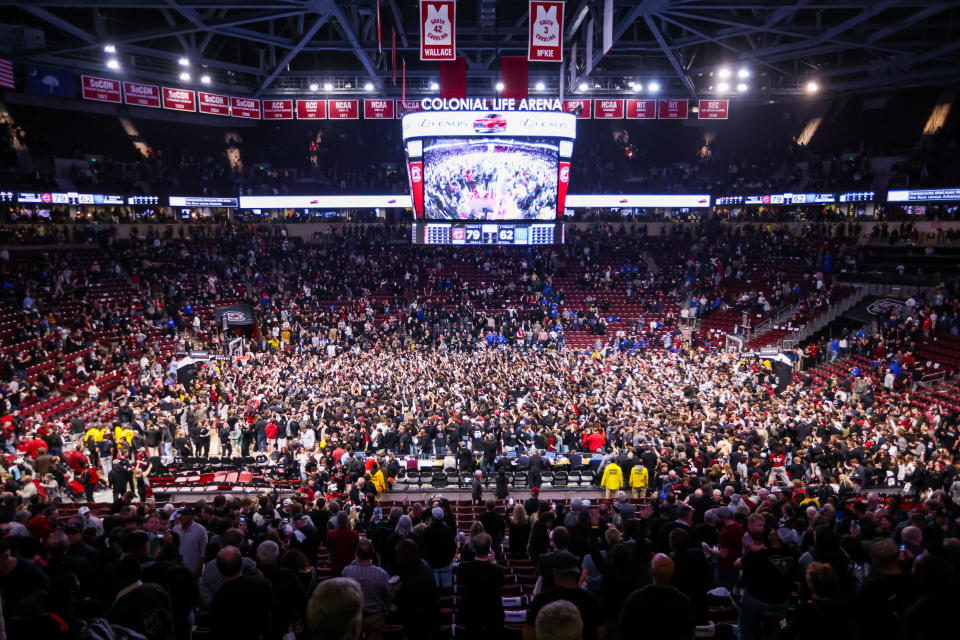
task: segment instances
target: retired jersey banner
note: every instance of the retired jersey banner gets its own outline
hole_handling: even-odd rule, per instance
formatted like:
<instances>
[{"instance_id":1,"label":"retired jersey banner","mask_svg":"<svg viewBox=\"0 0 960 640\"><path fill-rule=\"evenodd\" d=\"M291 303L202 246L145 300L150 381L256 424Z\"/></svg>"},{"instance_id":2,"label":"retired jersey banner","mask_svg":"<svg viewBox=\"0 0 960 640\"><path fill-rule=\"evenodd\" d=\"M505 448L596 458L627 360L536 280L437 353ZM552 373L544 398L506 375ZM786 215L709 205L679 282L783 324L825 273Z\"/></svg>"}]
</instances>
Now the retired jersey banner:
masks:
<instances>
[{"instance_id":1,"label":"retired jersey banner","mask_svg":"<svg viewBox=\"0 0 960 640\"><path fill-rule=\"evenodd\" d=\"M423 106L421 100L396 100L395 110L396 118L399 119L409 113L414 113L423 111Z\"/></svg>"},{"instance_id":2,"label":"retired jersey banner","mask_svg":"<svg viewBox=\"0 0 960 640\"><path fill-rule=\"evenodd\" d=\"M394 103L392 99L366 99L364 102L364 119L394 119Z\"/></svg>"},{"instance_id":3,"label":"retired jersey banner","mask_svg":"<svg viewBox=\"0 0 960 640\"><path fill-rule=\"evenodd\" d=\"M266 99L262 101L263 109L263 119L267 120L290 119L294 119L294 109L293 100L272 100Z\"/></svg>"},{"instance_id":4,"label":"retired jersey banner","mask_svg":"<svg viewBox=\"0 0 960 640\"><path fill-rule=\"evenodd\" d=\"M577 114L578 119L591 119L591 100L563 100L563 111Z\"/></svg>"},{"instance_id":5,"label":"retired jersey banner","mask_svg":"<svg viewBox=\"0 0 960 640\"><path fill-rule=\"evenodd\" d=\"M194 91L174 88L163 87L162 99L164 108L174 110L196 112L196 95Z\"/></svg>"},{"instance_id":6,"label":"retired jersey banner","mask_svg":"<svg viewBox=\"0 0 960 640\"><path fill-rule=\"evenodd\" d=\"M656 119L657 111L657 101L650 99L626 99L625 116L628 119Z\"/></svg>"},{"instance_id":7,"label":"retired jersey banner","mask_svg":"<svg viewBox=\"0 0 960 640\"><path fill-rule=\"evenodd\" d=\"M452 60L456 59L455 44L455 20L456 4L455 0L420 0L420 17L421 35L420 58L425 61Z\"/></svg>"},{"instance_id":8,"label":"retired jersey banner","mask_svg":"<svg viewBox=\"0 0 960 640\"><path fill-rule=\"evenodd\" d=\"M327 104L325 100L297 100L296 111L296 115L297 119L326 119L327 116L326 109Z\"/></svg>"},{"instance_id":9,"label":"retired jersey banner","mask_svg":"<svg viewBox=\"0 0 960 640\"><path fill-rule=\"evenodd\" d=\"M698 119L728 119L728 110L729 100L699 100Z\"/></svg>"},{"instance_id":10,"label":"retired jersey banner","mask_svg":"<svg viewBox=\"0 0 960 640\"><path fill-rule=\"evenodd\" d=\"M121 103L121 82L117 80L82 75L82 95L83 99L115 103Z\"/></svg>"},{"instance_id":11,"label":"retired jersey banner","mask_svg":"<svg viewBox=\"0 0 960 640\"><path fill-rule=\"evenodd\" d=\"M250 119L260 119L260 101L256 99L248 98L231 97L230 101L231 105L231 112L234 117Z\"/></svg>"},{"instance_id":12,"label":"retired jersey banner","mask_svg":"<svg viewBox=\"0 0 960 640\"><path fill-rule=\"evenodd\" d=\"M230 100L228 96L204 92L197 92L198 111L201 113L214 115L229 116L231 111L230 108Z\"/></svg>"},{"instance_id":13,"label":"retired jersey banner","mask_svg":"<svg viewBox=\"0 0 960 640\"><path fill-rule=\"evenodd\" d=\"M624 116L624 104L623 100L618 100L596 99L594 102L594 118L599 119L622 119Z\"/></svg>"},{"instance_id":14,"label":"retired jersey banner","mask_svg":"<svg viewBox=\"0 0 960 640\"><path fill-rule=\"evenodd\" d=\"M328 100L328 119L359 119L359 100Z\"/></svg>"},{"instance_id":15,"label":"retired jersey banner","mask_svg":"<svg viewBox=\"0 0 960 640\"><path fill-rule=\"evenodd\" d=\"M158 108L160 107L160 86L128 82L123 82L124 100L126 104L131 105Z\"/></svg>"},{"instance_id":16,"label":"retired jersey banner","mask_svg":"<svg viewBox=\"0 0 960 640\"><path fill-rule=\"evenodd\" d=\"M570 161L559 161L559 173L557 205L557 217L560 218L564 216L565 203L569 181L570 165Z\"/></svg>"},{"instance_id":17,"label":"retired jersey banner","mask_svg":"<svg viewBox=\"0 0 960 640\"><path fill-rule=\"evenodd\" d=\"M658 115L659 119L687 119L688 115L688 101L685 99L665 99L659 101Z\"/></svg>"},{"instance_id":18,"label":"retired jersey banner","mask_svg":"<svg viewBox=\"0 0 960 640\"><path fill-rule=\"evenodd\" d=\"M542 61L561 62L562 58L564 1L529 0L529 39L527 60L532 61Z\"/></svg>"}]
</instances>

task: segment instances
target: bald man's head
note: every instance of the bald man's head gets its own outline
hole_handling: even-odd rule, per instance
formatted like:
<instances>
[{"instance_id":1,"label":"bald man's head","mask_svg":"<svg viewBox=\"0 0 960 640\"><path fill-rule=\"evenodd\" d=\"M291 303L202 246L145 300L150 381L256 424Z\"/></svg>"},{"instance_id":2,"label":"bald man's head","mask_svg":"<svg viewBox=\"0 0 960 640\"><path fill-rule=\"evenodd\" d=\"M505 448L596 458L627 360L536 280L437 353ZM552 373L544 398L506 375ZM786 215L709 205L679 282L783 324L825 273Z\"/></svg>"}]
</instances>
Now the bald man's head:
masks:
<instances>
[{"instance_id":1,"label":"bald man's head","mask_svg":"<svg viewBox=\"0 0 960 640\"><path fill-rule=\"evenodd\" d=\"M667 587L671 586L672 577L674 573L674 564L671 558L665 554L658 553L651 559L651 575L654 586L661 587Z\"/></svg>"},{"instance_id":2,"label":"bald man's head","mask_svg":"<svg viewBox=\"0 0 960 640\"><path fill-rule=\"evenodd\" d=\"M226 546L218 552L216 560L216 565L222 576L226 579L234 578L241 574L243 565L240 550L234 546Z\"/></svg>"}]
</instances>

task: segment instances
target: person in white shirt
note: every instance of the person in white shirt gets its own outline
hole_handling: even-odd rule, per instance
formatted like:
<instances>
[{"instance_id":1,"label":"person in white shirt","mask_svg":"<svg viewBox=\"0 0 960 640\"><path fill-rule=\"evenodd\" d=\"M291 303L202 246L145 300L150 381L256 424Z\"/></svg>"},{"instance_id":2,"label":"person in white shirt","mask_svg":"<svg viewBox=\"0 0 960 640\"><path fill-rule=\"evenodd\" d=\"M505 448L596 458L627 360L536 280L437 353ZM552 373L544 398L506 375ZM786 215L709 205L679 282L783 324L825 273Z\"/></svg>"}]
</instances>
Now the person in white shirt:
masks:
<instances>
[{"instance_id":1,"label":"person in white shirt","mask_svg":"<svg viewBox=\"0 0 960 640\"><path fill-rule=\"evenodd\" d=\"M886 390L892 391L894 386L895 381L895 377L891 370L887 369L886 375L884 377L883 385Z\"/></svg>"}]
</instances>

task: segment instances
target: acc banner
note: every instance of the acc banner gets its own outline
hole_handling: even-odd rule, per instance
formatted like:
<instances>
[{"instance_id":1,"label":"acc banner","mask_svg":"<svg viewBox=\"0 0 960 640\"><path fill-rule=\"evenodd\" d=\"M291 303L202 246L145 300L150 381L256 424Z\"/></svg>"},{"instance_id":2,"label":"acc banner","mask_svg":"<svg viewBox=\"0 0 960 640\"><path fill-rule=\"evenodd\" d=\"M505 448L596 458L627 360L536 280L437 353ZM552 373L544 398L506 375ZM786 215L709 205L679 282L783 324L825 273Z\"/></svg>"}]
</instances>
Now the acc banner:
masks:
<instances>
[{"instance_id":1,"label":"acc banner","mask_svg":"<svg viewBox=\"0 0 960 640\"><path fill-rule=\"evenodd\" d=\"M294 115L294 108L292 100L263 100L263 120L293 119Z\"/></svg>"},{"instance_id":2,"label":"acc banner","mask_svg":"<svg viewBox=\"0 0 960 640\"><path fill-rule=\"evenodd\" d=\"M230 97L232 117L236 117L250 119L260 119L260 100L248 98Z\"/></svg>"},{"instance_id":3,"label":"acc banner","mask_svg":"<svg viewBox=\"0 0 960 640\"><path fill-rule=\"evenodd\" d=\"M420 59L426 61L449 60L456 60L455 45L455 18L456 4L455 0L420 0L420 16L421 36Z\"/></svg>"},{"instance_id":4,"label":"acc banner","mask_svg":"<svg viewBox=\"0 0 960 640\"><path fill-rule=\"evenodd\" d=\"M296 110L297 119L326 119L327 116L326 109L327 104L325 100L297 100L297 112Z\"/></svg>"},{"instance_id":5,"label":"acc banner","mask_svg":"<svg viewBox=\"0 0 960 640\"><path fill-rule=\"evenodd\" d=\"M562 44L564 1L529 0L529 28L528 61L543 61L562 62Z\"/></svg>"},{"instance_id":6,"label":"acc banner","mask_svg":"<svg viewBox=\"0 0 960 640\"><path fill-rule=\"evenodd\" d=\"M90 100L117 103L121 103L121 83L117 80L82 75L82 98Z\"/></svg>"},{"instance_id":7,"label":"acc banner","mask_svg":"<svg viewBox=\"0 0 960 640\"><path fill-rule=\"evenodd\" d=\"M359 101L355 100L328 100L328 115L329 119L359 119Z\"/></svg>"},{"instance_id":8,"label":"acc banner","mask_svg":"<svg viewBox=\"0 0 960 640\"><path fill-rule=\"evenodd\" d=\"M195 112L196 110L196 96L195 91L164 87L162 95L163 101L163 107L166 109Z\"/></svg>"},{"instance_id":9,"label":"acc banner","mask_svg":"<svg viewBox=\"0 0 960 640\"><path fill-rule=\"evenodd\" d=\"M205 92L198 92L198 109L200 113L215 115L230 116L230 101L227 96Z\"/></svg>"},{"instance_id":10,"label":"acc banner","mask_svg":"<svg viewBox=\"0 0 960 640\"><path fill-rule=\"evenodd\" d=\"M394 102L390 99L368 99L364 101L364 119L394 119Z\"/></svg>"},{"instance_id":11,"label":"acc banner","mask_svg":"<svg viewBox=\"0 0 960 640\"><path fill-rule=\"evenodd\" d=\"M160 108L160 91L158 85L151 85L128 82L123 82L124 99L126 104L156 108Z\"/></svg>"}]
</instances>

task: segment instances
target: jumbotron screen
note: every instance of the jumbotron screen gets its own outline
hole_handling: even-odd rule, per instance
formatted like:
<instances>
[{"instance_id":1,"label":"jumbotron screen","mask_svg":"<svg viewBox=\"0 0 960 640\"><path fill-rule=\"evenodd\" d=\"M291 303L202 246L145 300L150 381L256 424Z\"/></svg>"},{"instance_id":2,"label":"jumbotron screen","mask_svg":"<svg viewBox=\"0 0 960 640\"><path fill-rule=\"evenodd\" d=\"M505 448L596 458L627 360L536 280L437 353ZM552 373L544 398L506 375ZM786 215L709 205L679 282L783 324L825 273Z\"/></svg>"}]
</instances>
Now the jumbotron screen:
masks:
<instances>
[{"instance_id":1,"label":"jumbotron screen","mask_svg":"<svg viewBox=\"0 0 960 640\"><path fill-rule=\"evenodd\" d=\"M516 221L555 220L557 216L559 150L556 140L529 138L436 138L426 140L423 150L424 192L424 218L436 220Z\"/></svg>"}]
</instances>

